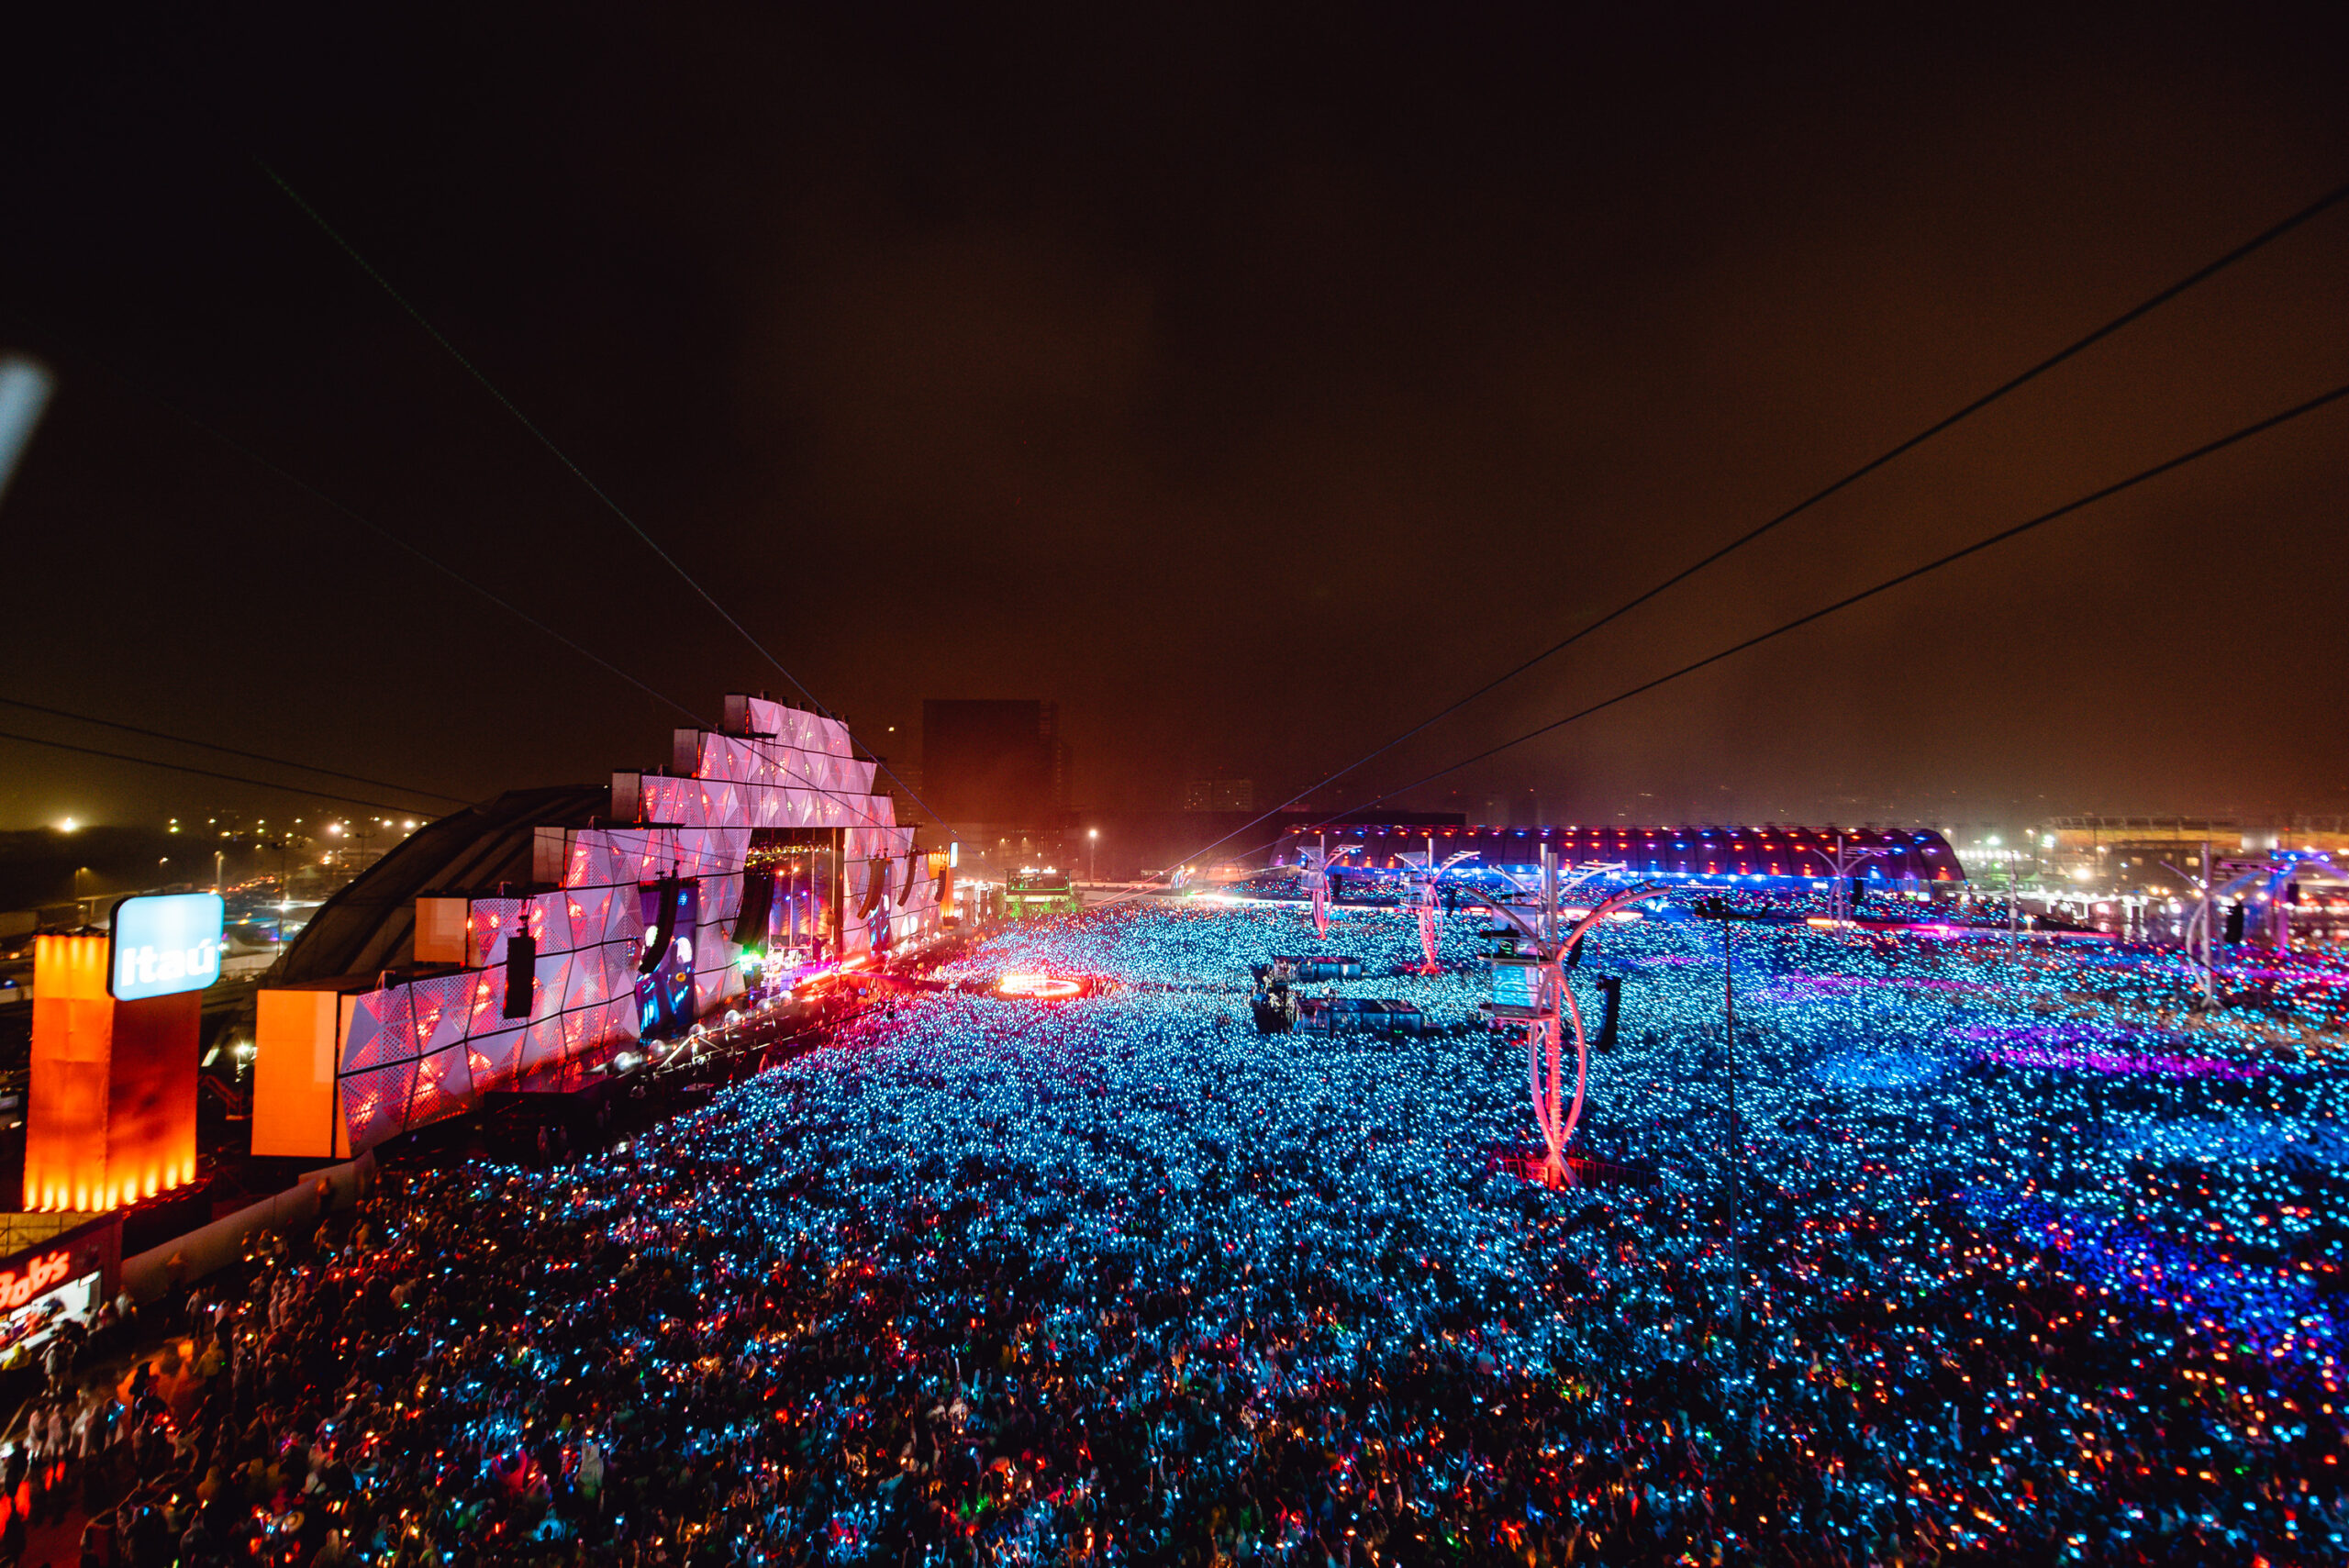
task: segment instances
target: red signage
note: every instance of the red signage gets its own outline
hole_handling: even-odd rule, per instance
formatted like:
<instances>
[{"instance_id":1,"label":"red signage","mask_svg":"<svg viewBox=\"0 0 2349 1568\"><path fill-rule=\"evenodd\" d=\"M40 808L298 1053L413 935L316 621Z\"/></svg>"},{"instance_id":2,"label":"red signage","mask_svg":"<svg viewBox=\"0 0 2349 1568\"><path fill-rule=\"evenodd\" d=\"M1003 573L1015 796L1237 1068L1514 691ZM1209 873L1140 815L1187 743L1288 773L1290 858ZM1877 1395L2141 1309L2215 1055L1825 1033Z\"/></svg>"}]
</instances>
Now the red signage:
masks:
<instances>
[{"instance_id":1,"label":"red signage","mask_svg":"<svg viewBox=\"0 0 2349 1568\"><path fill-rule=\"evenodd\" d=\"M13 1272L0 1272L0 1309L14 1309L24 1306L36 1296L50 1290L67 1278L72 1259L69 1251L60 1251L31 1260L21 1275Z\"/></svg>"}]
</instances>

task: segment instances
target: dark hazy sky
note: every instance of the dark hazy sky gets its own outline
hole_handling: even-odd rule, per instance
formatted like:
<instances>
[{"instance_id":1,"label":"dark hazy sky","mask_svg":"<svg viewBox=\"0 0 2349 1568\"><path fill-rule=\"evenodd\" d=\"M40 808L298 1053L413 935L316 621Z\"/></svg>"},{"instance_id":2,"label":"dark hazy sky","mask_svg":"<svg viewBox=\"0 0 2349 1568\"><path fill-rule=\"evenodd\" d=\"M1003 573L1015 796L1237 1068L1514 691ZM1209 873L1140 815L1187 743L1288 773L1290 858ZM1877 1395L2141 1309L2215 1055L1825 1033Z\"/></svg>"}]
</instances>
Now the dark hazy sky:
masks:
<instances>
[{"instance_id":1,"label":"dark hazy sky","mask_svg":"<svg viewBox=\"0 0 2349 1568\"><path fill-rule=\"evenodd\" d=\"M785 683L269 183L269 162L870 745L912 762L923 696L1056 697L1085 803L1161 806L1200 769L1301 784L2349 178L2349 32L2339 6L1983 10L1669 9L1634 31L1622 10L980 6L314 6L271 24L118 19L28 50L7 107L0 339L47 358L61 389L0 515L8 588L1 693L476 796L660 761L676 714L442 578L205 431L198 420L422 546L690 708ZM1422 793L1417 806L1540 798L1549 817L1984 817L2047 810L2349 810L2348 406L2340 407ZM2349 206L2344 206L1362 774L1383 788L2349 378ZM0 742L0 825L284 807L288 799ZM239 767L0 709L0 727Z\"/></svg>"}]
</instances>

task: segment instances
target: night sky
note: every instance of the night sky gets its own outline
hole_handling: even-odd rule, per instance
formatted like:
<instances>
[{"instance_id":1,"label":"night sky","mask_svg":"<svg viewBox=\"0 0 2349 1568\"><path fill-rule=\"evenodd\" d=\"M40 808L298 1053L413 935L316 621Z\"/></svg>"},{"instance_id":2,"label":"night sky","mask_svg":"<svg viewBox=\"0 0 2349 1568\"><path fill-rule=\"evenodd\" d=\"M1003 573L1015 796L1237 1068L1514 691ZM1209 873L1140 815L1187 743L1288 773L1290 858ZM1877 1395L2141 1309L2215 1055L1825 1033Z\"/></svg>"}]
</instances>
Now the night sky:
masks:
<instances>
[{"instance_id":1,"label":"night sky","mask_svg":"<svg viewBox=\"0 0 2349 1568\"><path fill-rule=\"evenodd\" d=\"M270 181L270 166L875 751L917 764L922 697L1056 698L1082 806L1162 808L1212 768L1286 795L2349 179L2349 15L2337 6L1941 14L1683 9L1635 34L1619 14L1326 6L1008 13L995 6L317 6L270 24L118 19L22 53L7 106L0 340L49 361L61 390L5 502L7 643L0 693L472 797L661 762L679 714L441 576L284 474L429 550L665 695L714 720L721 692L788 685ZM1574 819L2012 819L2067 811L2349 812L2349 405L2344 405L1414 795L1402 804ZM1356 776L1370 795L2349 379L2349 203ZM289 797L0 742L0 826L316 808ZM253 766L0 708L0 728L247 773Z\"/></svg>"}]
</instances>

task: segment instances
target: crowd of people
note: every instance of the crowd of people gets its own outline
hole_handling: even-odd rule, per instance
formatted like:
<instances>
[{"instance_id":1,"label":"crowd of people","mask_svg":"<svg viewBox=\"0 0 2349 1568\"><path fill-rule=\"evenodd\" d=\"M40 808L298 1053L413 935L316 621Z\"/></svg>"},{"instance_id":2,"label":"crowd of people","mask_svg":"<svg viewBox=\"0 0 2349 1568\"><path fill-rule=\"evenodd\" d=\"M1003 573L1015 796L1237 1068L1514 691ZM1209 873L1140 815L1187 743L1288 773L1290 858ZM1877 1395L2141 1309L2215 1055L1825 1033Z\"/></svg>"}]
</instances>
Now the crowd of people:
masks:
<instances>
[{"instance_id":1,"label":"crowd of people","mask_svg":"<svg viewBox=\"0 0 2349 1568\"><path fill-rule=\"evenodd\" d=\"M831 1043L610 1149L538 1166L393 1167L353 1225L269 1258L189 1307L185 1375L125 1407L123 1451L95 1494L128 1562L706 1562L1784 1563L2340 1562L2349 1550L2342 1453L2342 1073L2332 1035L2284 1009L2205 1024L2183 1010L2185 973L2150 953L2110 955L1642 918L1604 929L1576 978L1625 977L1621 1043L1593 1061L1580 1148L1605 1155L1610 1180L1553 1191L1515 1174L1531 1132L1522 1048L1485 1024L1474 917L1445 922L1442 973L1419 975L1417 926L1390 911L1343 915L1326 946L1366 961L1339 992L1409 999L1431 1023L1420 1036L1259 1034L1245 1006L1251 964L1308 945L1294 909L1127 907L1019 925L965 951L944 978L1046 971L1100 982L1065 1002L912 990L865 1014Z\"/></svg>"}]
</instances>

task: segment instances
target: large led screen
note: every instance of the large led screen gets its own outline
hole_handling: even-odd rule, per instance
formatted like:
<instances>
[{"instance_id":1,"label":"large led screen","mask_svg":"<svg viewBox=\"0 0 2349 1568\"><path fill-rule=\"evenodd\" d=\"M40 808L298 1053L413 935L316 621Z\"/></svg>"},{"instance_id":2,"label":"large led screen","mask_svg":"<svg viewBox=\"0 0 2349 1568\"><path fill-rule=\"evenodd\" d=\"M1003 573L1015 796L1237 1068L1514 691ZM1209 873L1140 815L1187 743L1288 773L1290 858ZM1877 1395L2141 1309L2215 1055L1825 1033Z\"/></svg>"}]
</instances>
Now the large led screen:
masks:
<instances>
[{"instance_id":1,"label":"large led screen","mask_svg":"<svg viewBox=\"0 0 2349 1568\"><path fill-rule=\"evenodd\" d=\"M109 951L108 990L117 1001L132 1001L205 989L218 980L226 908L220 895L209 892L178 895L133 896L120 900L114 907Z\"/></svg>"}]
</instances>

